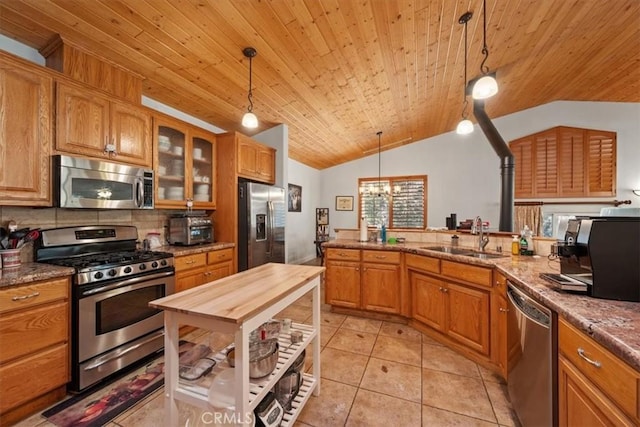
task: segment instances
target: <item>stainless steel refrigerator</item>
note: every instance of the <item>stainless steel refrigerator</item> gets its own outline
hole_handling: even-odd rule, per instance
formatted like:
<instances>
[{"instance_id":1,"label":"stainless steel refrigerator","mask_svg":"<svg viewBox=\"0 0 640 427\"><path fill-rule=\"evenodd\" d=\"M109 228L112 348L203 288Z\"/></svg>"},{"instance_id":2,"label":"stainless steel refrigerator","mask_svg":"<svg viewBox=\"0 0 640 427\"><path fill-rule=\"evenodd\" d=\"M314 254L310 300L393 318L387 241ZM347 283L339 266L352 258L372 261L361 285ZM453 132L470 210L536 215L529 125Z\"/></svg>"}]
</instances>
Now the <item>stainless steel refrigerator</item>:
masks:
<instances>
[{"instance_id":1,"label":"stainless steel refrigerator","mask_svg":"<svg viewBox=\"0 0 640 427\"><path fill-rule=\"evenodd\" d=\"M238 271L243 271L270 262L285 263L285 226L287 206L285 188L245 181L241 181L238 186L239 219L238 234Z\"/></svg>"}]
</instances>

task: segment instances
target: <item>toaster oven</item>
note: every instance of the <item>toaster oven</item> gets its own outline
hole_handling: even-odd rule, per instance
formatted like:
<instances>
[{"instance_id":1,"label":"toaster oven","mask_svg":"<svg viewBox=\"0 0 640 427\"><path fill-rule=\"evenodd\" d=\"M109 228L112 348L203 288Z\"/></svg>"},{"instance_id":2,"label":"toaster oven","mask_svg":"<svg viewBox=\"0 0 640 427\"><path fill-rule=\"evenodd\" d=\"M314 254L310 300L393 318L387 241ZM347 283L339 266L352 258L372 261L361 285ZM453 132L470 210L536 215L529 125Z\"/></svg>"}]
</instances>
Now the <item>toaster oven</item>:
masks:
<instances>
[{"instance_id":1,"label":"toaster oven","mask_svg":"<svg viewBox=\"0 0 640 427\"><path fill-rule=\"evenodd\" d=\"M214 239L213 225L211 220L208 216L202 215L183 215L169 218L169 243L173 245L179 245L188 246L206 243L213 243Z\"/></svg>"}]
</instances>

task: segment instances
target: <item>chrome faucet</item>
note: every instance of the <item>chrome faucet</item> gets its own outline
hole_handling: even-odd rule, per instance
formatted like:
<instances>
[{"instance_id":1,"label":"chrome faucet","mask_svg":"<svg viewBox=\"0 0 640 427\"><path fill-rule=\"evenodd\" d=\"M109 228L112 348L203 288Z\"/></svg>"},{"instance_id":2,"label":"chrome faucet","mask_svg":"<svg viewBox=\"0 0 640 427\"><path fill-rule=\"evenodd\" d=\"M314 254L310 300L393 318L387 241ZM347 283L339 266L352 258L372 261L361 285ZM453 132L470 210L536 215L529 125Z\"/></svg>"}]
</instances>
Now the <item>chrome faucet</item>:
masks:
<instances>
[{"instance_id":1,"label":"chrome faucet","mask_svg":"<svg viewBox=\"0 0 640 427\"><path fill-rule=\"evenodd\" d=\"M478 215L474 220L472 224L471 233L475 235L475 234L479 234L478 245L478 250L483 252L485 248L489 242L489 238L487 234L486 237L483 232L483 227L481 218Z\"/></svg>"}]
</instances>

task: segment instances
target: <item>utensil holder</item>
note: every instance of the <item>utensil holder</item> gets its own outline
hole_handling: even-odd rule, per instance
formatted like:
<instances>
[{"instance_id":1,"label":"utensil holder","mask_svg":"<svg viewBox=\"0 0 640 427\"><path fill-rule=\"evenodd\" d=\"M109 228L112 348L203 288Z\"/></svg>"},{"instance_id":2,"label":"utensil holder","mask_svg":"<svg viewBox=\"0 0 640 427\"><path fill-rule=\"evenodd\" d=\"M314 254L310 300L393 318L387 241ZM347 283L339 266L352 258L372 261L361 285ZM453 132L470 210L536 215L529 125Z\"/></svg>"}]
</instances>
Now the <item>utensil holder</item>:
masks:
<instances>
[{"instance_id":1,"label":"utensil holder","mask_svg":"<svg viewBox=\"0 0 640 427\"><path fill-rule=\"evenodd\" d=\"M18 268L21 264L21 249L9 249L7 250L0 250L0 257L3 259L1 264L3 269Z\"/></svg>"}]
</instances>

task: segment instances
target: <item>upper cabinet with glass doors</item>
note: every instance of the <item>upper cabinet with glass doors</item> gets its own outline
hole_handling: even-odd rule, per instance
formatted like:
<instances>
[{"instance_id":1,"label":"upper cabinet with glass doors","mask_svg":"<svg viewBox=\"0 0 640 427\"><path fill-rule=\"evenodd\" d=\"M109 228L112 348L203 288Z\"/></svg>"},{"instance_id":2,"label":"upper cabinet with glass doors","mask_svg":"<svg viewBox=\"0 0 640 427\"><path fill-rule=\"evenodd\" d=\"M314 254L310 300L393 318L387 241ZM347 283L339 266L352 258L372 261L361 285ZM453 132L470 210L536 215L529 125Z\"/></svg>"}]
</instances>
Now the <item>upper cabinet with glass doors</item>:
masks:
<instances>
[{"instance_id":1,"label":"upper cabinet with glass doors","mask_svg":"<svg viewBox=\"0 0 640 427\"><path fill-rule=\"evenodd\" d=\"M216 203L215 134L206 131L179 120L162 115L154 115L154 140L155 144L154 157L155 183L156 195L155 204L156 208L184 209L191 202L194 209L215 209Z\"/></svg>"}]
</instances>

